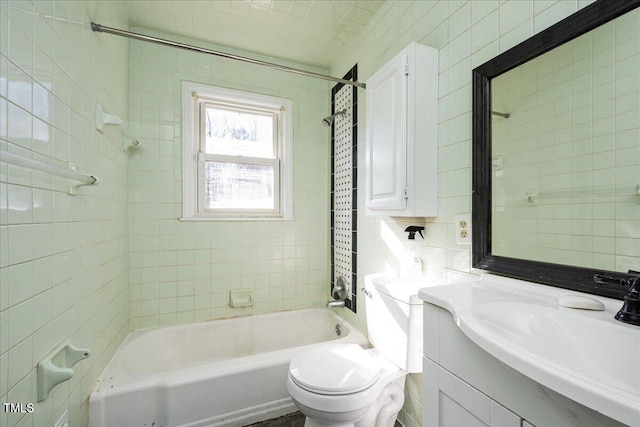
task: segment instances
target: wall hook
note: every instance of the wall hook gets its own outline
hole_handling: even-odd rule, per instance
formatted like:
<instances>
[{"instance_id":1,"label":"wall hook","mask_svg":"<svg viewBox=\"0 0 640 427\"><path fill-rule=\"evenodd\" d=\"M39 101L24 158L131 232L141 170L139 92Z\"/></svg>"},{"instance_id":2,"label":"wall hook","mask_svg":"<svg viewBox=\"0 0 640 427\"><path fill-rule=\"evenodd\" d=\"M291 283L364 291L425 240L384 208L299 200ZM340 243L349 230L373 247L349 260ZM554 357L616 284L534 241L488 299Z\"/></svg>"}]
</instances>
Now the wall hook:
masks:
<instances>
[{"instance_id":1,"label":"wall hook","mask_svg":"<svg viewBox=\"0 0 640 427\"><path fill-rule=\"evenodd\" d=\"M123 151L127 152L130 149L139 147L140 143L140 139L128 138L124 133L123 136Z\"/></svg>"}]
</instances>

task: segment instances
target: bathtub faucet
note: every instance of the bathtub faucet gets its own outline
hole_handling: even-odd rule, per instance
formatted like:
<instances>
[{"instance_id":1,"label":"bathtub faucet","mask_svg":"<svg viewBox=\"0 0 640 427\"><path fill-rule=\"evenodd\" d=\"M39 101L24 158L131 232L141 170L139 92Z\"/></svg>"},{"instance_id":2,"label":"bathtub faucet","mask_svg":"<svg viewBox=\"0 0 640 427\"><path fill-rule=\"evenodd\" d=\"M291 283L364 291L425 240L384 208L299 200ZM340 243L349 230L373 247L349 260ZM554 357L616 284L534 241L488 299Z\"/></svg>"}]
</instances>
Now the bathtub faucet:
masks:
<instances>
[{"instance_id":1,"label":"bathtub faucet","mask_svg":"<svg viewBox=\"0 0 640 427\"><path fill-rule=\"evenodd\" d=\"M343 300L336 300L328 302L327 307L328 309L335 307L341 307L345 306L345 301Z\"/></svg>"},{"instance_id":2,"label":"bathtub faucet","mask_svg":"<svg viewBox=\"0 0 640 427\"><path fill-rule=\"evenodd\" d=\"M327 308L340 307L345 306L345 300L347 296L347 284L346 280L343 276L339 276L332 290L332 296L334 299L334 301L330 301L327 305Z\"/></svg>"}]
</instances>

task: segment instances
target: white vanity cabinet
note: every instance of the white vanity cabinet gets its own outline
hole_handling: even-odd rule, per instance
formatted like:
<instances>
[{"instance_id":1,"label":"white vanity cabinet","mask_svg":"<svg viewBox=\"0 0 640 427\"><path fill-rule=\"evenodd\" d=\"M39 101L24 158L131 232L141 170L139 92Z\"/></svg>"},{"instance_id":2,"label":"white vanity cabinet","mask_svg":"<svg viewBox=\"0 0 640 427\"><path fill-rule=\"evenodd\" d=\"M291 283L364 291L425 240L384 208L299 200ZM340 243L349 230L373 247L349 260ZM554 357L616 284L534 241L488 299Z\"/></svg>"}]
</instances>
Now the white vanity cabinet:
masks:
<instances>
[{"instance_id":1,"label":"white vanity cabinet","mask_svg":"<svg viewBox=\"0 0 640 427\"><path fill-rule=\"evenodd\" d=\"M426 400L431 403L423 421L425 426L454 427L522 427L522 419L518 416L501 405L451 373L425 358L423 368L423 377L425 384L423 395Z\"/></svg>"},{"instance_id":2,"label":"white vanity cabinet","mask_svg":"<svg viewBox=\"0 0 640 427\"><path fill-rule=\"evenodd\" d=\"M436 49L412 42L366 81L366 214L372 216L408 216L421 217L437 215L437 123L438 101L438 53Z\"/></svg>"},{"instance_id":3,"label":"white vanity cabinet","mask_svg":"<svg viewBox=\"0 0 640 427\"><path fill-rule=\"evenodd\" d=\"M496 359L473 342L456 325L450 312L435 305L425 303L423 313L424 317L423 340L423 427L489 426L494 427L579 427L591 426L606 427L620 427L624 425L568 398L540 384Z\"/></svg>"}]
</instances>

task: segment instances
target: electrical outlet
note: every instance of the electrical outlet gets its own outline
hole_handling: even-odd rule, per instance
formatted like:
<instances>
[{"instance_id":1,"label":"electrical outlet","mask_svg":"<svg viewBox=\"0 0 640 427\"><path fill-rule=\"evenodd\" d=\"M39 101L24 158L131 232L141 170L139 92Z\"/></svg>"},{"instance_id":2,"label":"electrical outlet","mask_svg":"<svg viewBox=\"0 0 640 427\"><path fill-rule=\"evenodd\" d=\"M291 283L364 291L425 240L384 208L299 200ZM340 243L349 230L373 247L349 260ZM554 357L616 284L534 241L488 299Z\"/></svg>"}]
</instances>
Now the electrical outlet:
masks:
<instances>
[{"instance_id":1,"label":"electrical outlet","mask_svg":"<svg viewBox=\"0 0 640 427\"><path fill-rule=\"evenodd\" d=\"M471 245L471 213L455 215L456 235L456 240L457 244L467 245Z\"/></svg>"}]
</instances>

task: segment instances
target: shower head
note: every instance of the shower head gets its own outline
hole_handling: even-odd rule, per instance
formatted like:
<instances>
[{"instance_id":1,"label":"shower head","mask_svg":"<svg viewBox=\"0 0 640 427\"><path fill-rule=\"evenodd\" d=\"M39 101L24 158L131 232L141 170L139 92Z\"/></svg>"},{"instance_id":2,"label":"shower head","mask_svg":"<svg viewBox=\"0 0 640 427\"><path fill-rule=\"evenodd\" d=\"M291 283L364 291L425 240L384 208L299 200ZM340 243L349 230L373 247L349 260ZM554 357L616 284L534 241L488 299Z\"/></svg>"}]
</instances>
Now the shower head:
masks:
<instances>
[{"instance_id":1,"label":"shower head","mask_svg":"<svg viewBox=\"0 0 640 427\"><path fill-rule=\"evenodd\" d=\"M325 117L322 121L323 126L328 127L330 127L335 119L335 117L341 115L341 116L346 114L346 108L342 110L337 112L330 116Z\"/></svg>"}]
</instances>

